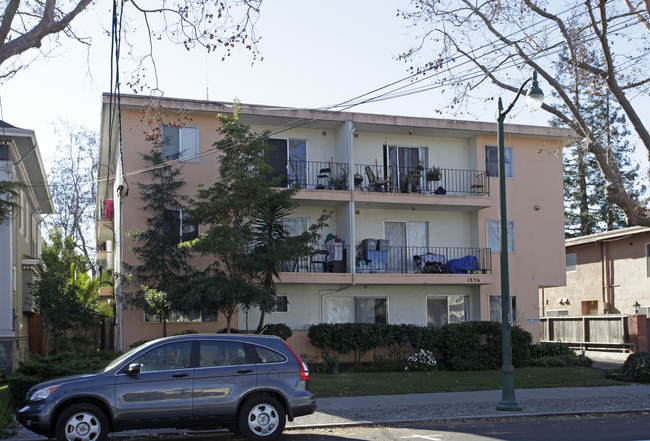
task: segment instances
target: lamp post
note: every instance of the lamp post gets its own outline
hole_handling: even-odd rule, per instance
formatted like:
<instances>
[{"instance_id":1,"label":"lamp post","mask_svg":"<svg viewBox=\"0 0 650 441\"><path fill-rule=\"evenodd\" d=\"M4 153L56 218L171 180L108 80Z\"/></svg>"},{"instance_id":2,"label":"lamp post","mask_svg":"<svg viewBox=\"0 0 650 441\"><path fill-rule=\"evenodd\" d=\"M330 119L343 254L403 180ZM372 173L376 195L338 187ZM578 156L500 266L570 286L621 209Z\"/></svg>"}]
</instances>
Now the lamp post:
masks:
<instances>
[{"instance_id":1,"label":"lamp post","mask_svg":"<svg viewBox=\"0 0 650 441\"><path fill-rule=\"evenodd\" d=\"M526 94L527 104L531 110L536 111L543 105L543 93L538 84L536 71L534 71L532 77L528 78L520 87L512 103L504 111L501 97L499 97L496 117L498 124L498 169L499 191L500 235L501 296L502 316L502 398L496 409L503 411L521 411L522 409L516 401L514 387L514 369L512 361L512 344L510 318L510 300L508 254L506 189L505 168L504 125L504 118L512 108L527 84L532 81L531 87Z\"/></svg>"}]
</instances>

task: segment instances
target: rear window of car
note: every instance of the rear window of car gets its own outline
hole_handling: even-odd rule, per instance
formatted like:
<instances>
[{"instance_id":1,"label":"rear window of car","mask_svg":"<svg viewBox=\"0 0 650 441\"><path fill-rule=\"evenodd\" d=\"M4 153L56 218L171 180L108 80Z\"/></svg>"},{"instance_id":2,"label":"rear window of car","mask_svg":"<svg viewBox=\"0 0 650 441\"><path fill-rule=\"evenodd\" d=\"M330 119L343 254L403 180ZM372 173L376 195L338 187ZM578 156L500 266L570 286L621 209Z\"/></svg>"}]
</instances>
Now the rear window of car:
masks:
<instances>
[{"instance_id":1,"label":"rear window of car","mask_svg":"<svg viewBox=\"0 0 650 441\"><path fill-rule=\"evenodd\" d=\"M199 367L228 366L246 364L246 357L243 343L231 341L200 341L200 350Z\"/></svg>"},{"instance_id":2,"label":"rear window of car","mask_svg":"<svg viewBox=\"0 0 650 441\"><path fill-rule=\"evenodd\" d=\"M286 357L280 353L264 347L254 345L252 346L256 353L260 363L273 363L282 362L286 361Z\"/></svg>"}]
</instances>

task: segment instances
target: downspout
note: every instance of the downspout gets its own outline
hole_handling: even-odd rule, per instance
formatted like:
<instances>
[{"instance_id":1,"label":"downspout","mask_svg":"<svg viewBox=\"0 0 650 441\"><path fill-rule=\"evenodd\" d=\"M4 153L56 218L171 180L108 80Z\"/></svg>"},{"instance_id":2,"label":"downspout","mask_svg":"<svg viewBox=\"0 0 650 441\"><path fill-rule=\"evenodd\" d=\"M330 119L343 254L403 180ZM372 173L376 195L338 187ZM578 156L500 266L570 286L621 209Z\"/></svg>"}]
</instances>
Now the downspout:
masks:
<instances>
[{"instance_id":1,"label":"downspout","mask_svg":"<svg viewBox=\"0 0 650 441\"><path fill-rule=\"evenodd\" d=\"M601 261L601 274L602 292L603 310L603 314L605 315L609 314L610 286L610 280L609 267L607 253L607 245L605 241L600 241Z\"/></svg>"}]
</instances>

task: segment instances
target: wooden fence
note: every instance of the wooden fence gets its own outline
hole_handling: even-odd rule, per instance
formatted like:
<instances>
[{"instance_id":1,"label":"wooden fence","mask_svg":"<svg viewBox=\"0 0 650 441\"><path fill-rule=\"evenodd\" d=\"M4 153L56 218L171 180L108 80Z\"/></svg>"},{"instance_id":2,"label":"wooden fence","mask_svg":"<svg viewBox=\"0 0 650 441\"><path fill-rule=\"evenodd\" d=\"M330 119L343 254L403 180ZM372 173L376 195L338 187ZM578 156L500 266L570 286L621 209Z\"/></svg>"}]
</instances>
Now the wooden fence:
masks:
<instances>
[{"instance_id":1,"label":"wooden fence","mask_svg":"<svg viewBox=\"0 0 650 441\"><path fill-rule=\"evenodd\" d=\"M575 347L584 349L619 350L636 350L636 345L630 341L628 326L628 316L618 315L608 315L604 316L581 316L559 317L540 317L541 327L541 342L563 342Z\"/></svg>"}]
</instances>

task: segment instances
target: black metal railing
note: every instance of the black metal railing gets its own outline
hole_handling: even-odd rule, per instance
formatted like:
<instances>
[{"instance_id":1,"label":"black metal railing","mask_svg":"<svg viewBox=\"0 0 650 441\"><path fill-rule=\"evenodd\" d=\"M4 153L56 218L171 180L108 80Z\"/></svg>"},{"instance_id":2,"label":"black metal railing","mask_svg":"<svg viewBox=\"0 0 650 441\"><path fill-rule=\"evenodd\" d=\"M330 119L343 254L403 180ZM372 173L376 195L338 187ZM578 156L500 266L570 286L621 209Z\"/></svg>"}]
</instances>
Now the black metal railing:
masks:
<instances>
[{"instance_id":1,"label":"black metal railing","mask_svg":"<svg viewBox=\"0 0 650 441\"><path fill-rule=\"evenodd\" d=\"M437 167L408 169L404 167L387 166L381 165L355 164L353 168L353 175L350 183L350 168L348 164L337 162L302 161L292 160L281 162L272 162L273 172L270 177L275 178L279 187L292 187L307 189L349 190L350 186L357 191L390 192L430 194L469 195L480 196L489 194L489 180L485 171L476 170L446 169Z\"/></svg>"},{"instance_id":2,"label":"black metal railing","mask_svg":"<svg viewBox=\"0 0 650 441\"><path fill-rule=\"evenodd\" d=\"M490 248L444 247L413 247L385 246L380 249L364 249L359 245L356 249L355 264L355 273L362 273L429 274L492 274ZM284 272L321 272L344 273L350 272L348 261L350 253L350 247L340 244L319 246L311 256L305 256L292 261L284 262L281 269Z\"/></svg>"},{"instance_id":3,"label":"black metal railing","mask_svg":"<svg viewBox=\"0 0 650 441\"><path fill-rule=\"evenodd\" d=\"M412 168L388 166L356 164L354 167L355 189L361 189L370 191L431 194L478 195L476 196L489 195L489 180L485 171L476 170L448 169L438 167L422 168ZM359 185L355 179L359 179Z\"/></svg>"}]
</instances>

